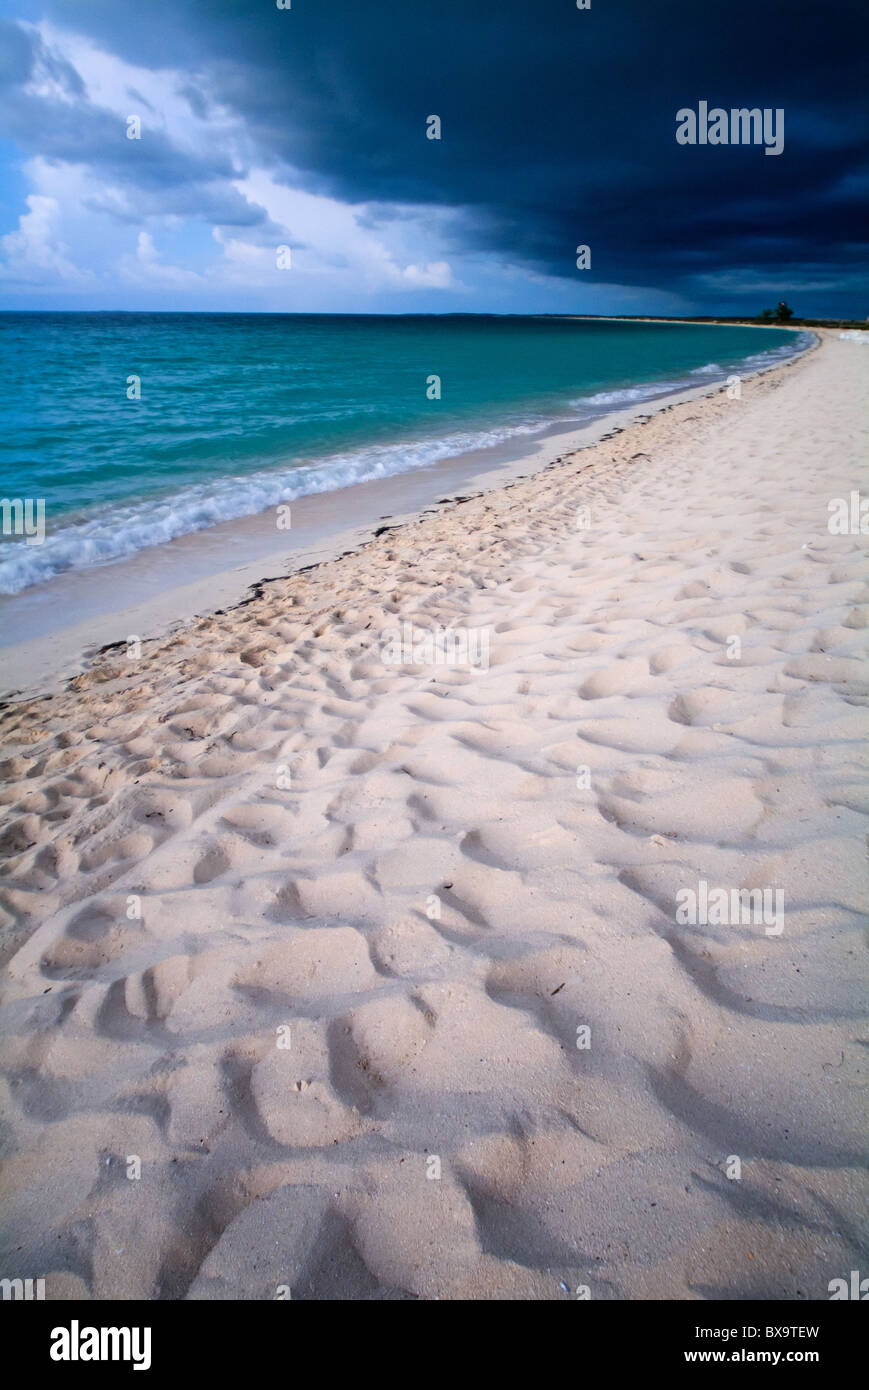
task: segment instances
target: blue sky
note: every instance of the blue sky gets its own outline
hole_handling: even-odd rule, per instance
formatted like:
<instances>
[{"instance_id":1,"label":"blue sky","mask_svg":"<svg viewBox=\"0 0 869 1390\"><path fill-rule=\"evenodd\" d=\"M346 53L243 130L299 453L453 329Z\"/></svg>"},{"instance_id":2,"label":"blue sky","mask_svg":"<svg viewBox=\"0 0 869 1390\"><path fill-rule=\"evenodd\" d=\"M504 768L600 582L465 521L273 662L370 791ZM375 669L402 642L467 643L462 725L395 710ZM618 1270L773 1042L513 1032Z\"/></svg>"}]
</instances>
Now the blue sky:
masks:
<instances>
[{"instance_id":1,"label":"blue sky","mask_svg":"<svg viewBox=\"0 0 869 1390\"><path fill-rule=\"evenodd\" d=\"M712 6L679 0L595 0L582 12L569 0L377 0L293 0L289 11L268 0L136 0L1 0L0 19L0 307L405 312L753 313L786 297L802 315L869 316L865 83L865 9L848 0L818 6L767 0ZM723 107L781 108L786 142L778 158L755 146L683 147L675 141L676 112L701 100ZM591 247L590 269L575 267L579 244ZM441 140L426 138L428 116L441 119ZM141 139L127 138L131 116L140 121Z\"/></svg>"}]
</instances>

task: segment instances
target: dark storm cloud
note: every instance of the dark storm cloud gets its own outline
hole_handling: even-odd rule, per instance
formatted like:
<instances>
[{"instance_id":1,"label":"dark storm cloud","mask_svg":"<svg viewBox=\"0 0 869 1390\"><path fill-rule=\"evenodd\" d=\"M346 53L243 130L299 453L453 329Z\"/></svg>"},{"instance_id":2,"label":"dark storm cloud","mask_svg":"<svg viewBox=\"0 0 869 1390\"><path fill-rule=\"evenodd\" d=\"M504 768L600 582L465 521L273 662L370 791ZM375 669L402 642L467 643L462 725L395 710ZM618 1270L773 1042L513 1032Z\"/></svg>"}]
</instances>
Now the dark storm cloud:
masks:
<instances>
[{"instance_id":1,"label":"dark storm cloud","mask_svg":"<svg viewBox=\"0 0 869 1390\"><path fill-rule=\"evenodd\" d=\"M593 279L680 291L701 309L741 309L739 271L753 307L756 280L773 281L777 272L817 283L819 267L850 282L866 260L865 0L812 4L802 0L743 0L715 6L707 0L592 0L592 9L579 12L572 0L297 0L284 12L267 0L118 4L103 0L50 0L46 11L57 24L87 34L138 65L185 67L203 78L196 86L243 118L260 163L300 170L308 188L348 200L426 202L472 210L461 222L463 248L486 250L540 272L575 277L574 248L579 241L592 246ZM679 146L675 141L676 111L702 100L712 106L784 109L785 146L781 156L766 156L762 147ZM803 311L869 312L850 289L838 297L808 290ZM155 177L186 178L166 149L156 155ZM425 140L425 118L434 112L444 122L441 142ZM703 276L733 272L726 292L704 288Z\"/></svg>"}]
</instances>

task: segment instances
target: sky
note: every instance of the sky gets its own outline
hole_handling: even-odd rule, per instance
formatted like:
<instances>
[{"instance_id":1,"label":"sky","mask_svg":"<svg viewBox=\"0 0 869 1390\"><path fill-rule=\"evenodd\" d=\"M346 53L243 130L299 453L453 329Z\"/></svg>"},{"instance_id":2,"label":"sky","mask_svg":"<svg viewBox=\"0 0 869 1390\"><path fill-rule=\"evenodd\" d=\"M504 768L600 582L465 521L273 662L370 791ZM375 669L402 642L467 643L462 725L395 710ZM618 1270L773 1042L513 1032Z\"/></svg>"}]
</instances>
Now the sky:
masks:
<instances>
[{"instance_id":1,"label":"sky","mask_svg":"<svg viewBox=\"0 0 869 1390\"><path fill-rule=\"evenodd\" d=\"M400 313L429 312L755 314L785 298L802 317L869 317L869 126L866 0L592 0L584 10L573 0L289 0L128 0L0 0L0 308ZM677 112L709 108L783 111L784 148L776 156L757 144L679 143Z\"/></svg>"}]
</instances>

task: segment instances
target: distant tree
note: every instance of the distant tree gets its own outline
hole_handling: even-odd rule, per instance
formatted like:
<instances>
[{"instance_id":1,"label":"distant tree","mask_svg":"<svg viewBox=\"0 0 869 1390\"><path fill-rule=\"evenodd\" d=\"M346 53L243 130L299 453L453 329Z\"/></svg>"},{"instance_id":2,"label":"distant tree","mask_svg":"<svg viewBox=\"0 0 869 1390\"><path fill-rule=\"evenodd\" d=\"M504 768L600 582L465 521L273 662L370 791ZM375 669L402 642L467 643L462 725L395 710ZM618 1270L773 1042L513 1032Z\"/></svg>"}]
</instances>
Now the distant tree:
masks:
<instances>
[{"instance_id":1,"label":"distant tree","mask_svg":"<svg viewBox=\"0 0 869 1390\"><path fill-rule=\"evenodd\" d=\"M793 318L794 312L785 301L780 301L776 309L774 317L776 322L785 323Z\"/></svg>"},{"instance_id":2,"label":"distant tree","mask_svg":"<svg viewBox=\"0 0 869 1390\"><path fill-rule=\"evenodd\" d=\"M760 323L771 323L773 320L773 311L770 309L765 309L758 315Z\"/></svg>"}]
</instances>

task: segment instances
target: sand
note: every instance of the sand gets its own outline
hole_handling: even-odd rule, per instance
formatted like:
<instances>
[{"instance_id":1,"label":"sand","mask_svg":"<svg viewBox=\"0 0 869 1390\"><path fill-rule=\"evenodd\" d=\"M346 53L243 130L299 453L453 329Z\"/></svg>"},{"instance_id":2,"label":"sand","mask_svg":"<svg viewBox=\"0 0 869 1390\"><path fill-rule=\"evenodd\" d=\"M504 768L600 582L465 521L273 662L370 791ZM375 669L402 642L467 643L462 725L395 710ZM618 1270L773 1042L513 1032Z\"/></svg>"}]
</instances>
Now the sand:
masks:
<instances>
[{"instance_id":1,"label":"sand","mask_svg":"<svg viewBox=\"0 0 869 1390\"><path fill-rule=\"evenodd\" d=\"M817 351L726 394L675 406L527 479L391 530L345 558L264 586L249 602L145 644L138 659L108 650L60 694L17 701L3 711L2 1062L2 1277L45 1277L47 1298L456 1298L827 1299L829 1282L865 1265L865 1113L860 1091L865 1032L867 578L866 536L828 531L828 503L858 489L869 429L869 366L860 347L829 334ZM700 885L784 893L782 921L682 922L676 905ZM453 627L476 648L476 664L391 665L383 634Z\"/></svg>"}]
</instances>

